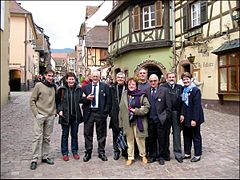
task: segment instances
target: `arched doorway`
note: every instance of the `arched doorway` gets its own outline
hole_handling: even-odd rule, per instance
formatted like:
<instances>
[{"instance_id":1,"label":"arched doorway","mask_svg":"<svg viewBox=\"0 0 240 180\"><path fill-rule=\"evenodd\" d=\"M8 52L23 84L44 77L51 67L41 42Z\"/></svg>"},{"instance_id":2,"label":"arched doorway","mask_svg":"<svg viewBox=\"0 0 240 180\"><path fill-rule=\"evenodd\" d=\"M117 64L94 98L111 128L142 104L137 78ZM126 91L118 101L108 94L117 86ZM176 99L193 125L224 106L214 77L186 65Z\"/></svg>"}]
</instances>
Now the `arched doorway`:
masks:
<instances>
[{"instance_id":1,"label":"arched doorway","mask_svg":"<svg viewBox=\"0 0 240 180\"><path fill-rule=\"evenodd\" d=\"M19 70L10 70L10 91L21 91L21 71Z\"/></svg>"},{"instance_id":2,"label":"arched doorway","mask_svg":"<svg viewBox=\"0 0 240 180\"><path fill-rule=\"evenodd\" d=\"M148 65L150 66L145 66L145 67L148 71L148 79L151 74L156 74L160 80L162 74L163 74L160 69L156 66L152 65Z\"/></svg>"},{"instance_id":3,"label":"arched doorway","mask_svg":"<svg viewBox=\"0 0 240 180\"><path fill-rule=\"evenodd\" d=\"M144 67L145 68L148 70L148 79L151 74L155 74L159 77L159 81L162 75L165 76L167 72L165 67L159 62L154 60L147 60L145 61L137 66L137 67L134 71L135 75L137 75L139 70Z\"/></svg>"}]
</instances>

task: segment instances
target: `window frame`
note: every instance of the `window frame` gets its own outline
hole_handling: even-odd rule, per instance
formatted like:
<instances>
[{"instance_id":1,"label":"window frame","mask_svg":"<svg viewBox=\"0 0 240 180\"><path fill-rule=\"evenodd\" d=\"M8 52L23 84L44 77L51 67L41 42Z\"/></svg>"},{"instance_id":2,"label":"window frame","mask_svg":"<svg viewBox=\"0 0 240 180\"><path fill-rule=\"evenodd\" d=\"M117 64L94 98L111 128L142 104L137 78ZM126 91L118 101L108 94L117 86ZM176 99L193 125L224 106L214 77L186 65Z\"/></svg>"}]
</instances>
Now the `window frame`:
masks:
<instances>
[{"instance_id":1,"label":"window frame","mask_svg":"<svg viewBox=\"0 0 240 180\"><path fill-rule=\"evenodd\" d=\"M201 25L201 2L199 1L196 2L190 5L191 9L190 11L191 13L190 12L191 16L191 28L197 27L197 26ZM196 11L193 11L193 6L195 6L197 8ZM195 25L194 23L195 19L197 21ZM194 17L194 13L196 13L195 15L198 17Z\"/></svg>"},{"instance_id":2,"label":"window frame","mask_svg":"<svg viewBox=\"0 0 240 180\"><path fill-rule=\"evenodd\" d=\"M147 29L151 29L156 27L156 15L155 4L151 4L149 5L144 6L141 8L142 14L142 28L143 30ZM147 7L148 11L147 13L145 12L144 12L145 7L146 9ZM148 27L145 26L146 21L147 22L149 23ZM145 15L149 16L148 17L147 21L146 19L145 21ZM150 18L152 17L152 14L154 14L154 18ZM152 23L154 20L154 26ZM153 12L152 10L153 7Z\"/></svg>"},{"instance_id":3,"label":"window frame","mask_svg":"<svg viewBox=\"0 0 240 180\"><path fill-rule=\"evenodd\" d=\"M237 51L233 52L229 52L223 53L219 55L218 56L218 93L230 94L233 93L239 93L240 91L240 84L239 80L240 76L238 72L239 72L240 68L239 56L239 52ZM230 85L232 81L229 80L231 80L229 76L229 72L230 68L232 68L235 67L236 71L235 80L236 86L236 90L231 90ZM226 90L222 90L221 87L221 70L222 70L225 69L226 85ZM235 54L235 64L229 64L229 58L231 54ZM220 64L221 57L225 57L226 61L226 63L224 64Z\"/></svg>"}]
</instances>

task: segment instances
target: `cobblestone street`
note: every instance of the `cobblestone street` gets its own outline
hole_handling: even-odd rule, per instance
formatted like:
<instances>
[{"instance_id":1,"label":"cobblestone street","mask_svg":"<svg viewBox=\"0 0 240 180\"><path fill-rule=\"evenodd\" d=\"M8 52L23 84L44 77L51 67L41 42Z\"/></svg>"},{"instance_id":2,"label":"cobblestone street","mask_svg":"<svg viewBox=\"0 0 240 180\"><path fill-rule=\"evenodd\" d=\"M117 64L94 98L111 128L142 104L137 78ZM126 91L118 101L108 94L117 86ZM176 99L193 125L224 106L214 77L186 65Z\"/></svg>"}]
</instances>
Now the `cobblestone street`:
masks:
<instances>
[{"instance_id":1,"label":"cobblestone street","mask_svg":"<svg viewBox=\"0 0 240 180\"><path fill-rule=\"evenodd\" d=\"M201 161L192 164L189 159L180 164L174 158L172 151L172 143L171 146L171 161L166 161L165 166L160 166L158 162L145 165L139 160L135 161L132 166L128 167L125 165L125 161L122 157L117 161L113 160L112 153L112 133L108 128L108 133L106 149L106 154L109 160L104 162L97 157L97 147L96 134L94 131L94 145L92 159L88 162L83 162L84 151L83 124L80 125L79 136L79 148L80 160L74 160L71 154L68 162L63 161L60 149L61 128L56 117L51 143L51 152L50 157L54 158L55 164L52 166L45 164L38 163L38 168L35 170L30 170L32 136L33 116L30 109L29 102L31 92L15 92L11 94L11 102L1 109L1 179L12 178L92 178L142 178L146 179L159 178L217 178L221 179L226 178L230 178L239 179L239 117L231 115L220 113L210 110L204 109L205 115L205 122L201 127L203 142L203 155Z\"/></svg>"}]
</instances>

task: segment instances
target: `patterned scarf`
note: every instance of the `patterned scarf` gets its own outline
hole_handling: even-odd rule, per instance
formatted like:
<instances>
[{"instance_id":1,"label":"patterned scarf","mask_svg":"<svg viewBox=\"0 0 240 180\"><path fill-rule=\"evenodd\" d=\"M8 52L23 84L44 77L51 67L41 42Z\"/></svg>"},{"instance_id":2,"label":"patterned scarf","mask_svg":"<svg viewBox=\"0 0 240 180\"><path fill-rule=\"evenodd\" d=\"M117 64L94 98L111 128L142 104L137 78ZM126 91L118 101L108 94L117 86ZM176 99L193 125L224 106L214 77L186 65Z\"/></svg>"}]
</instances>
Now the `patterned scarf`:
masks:
<instances>
[{"instance_id":1,"label":"patterned scarf","mask_svg":"<svg viewBox=\"0 0 240 180\"><path fill-rule=\"evenodd\" d=\"M132 96L130 97L134 98L135 102L135 104L133 108L140 108L142 104L141 105L140 98L142 95L146 96L145 92L137 89L137 90L132 91L128 90L128 96ZM144 130L144 129L142 121L142 117L138 116L132 114L133 117L132 118L136 119L137 126L140 132L143 132Z\"/></svg>"},{"instance_id":2,"label":"patterned scarf","mask_svg":"<svg viewBox=\"0 0 240 180\"><path fill-rule=\"evenodd\" d=\"M182 96L182 100L188 107L189 102L188 95L189 97L189 92L192 91L193 88L197 86L192 82L191 83L188 87L184 86L184 88Z\"/></svg>"}]
</instances>

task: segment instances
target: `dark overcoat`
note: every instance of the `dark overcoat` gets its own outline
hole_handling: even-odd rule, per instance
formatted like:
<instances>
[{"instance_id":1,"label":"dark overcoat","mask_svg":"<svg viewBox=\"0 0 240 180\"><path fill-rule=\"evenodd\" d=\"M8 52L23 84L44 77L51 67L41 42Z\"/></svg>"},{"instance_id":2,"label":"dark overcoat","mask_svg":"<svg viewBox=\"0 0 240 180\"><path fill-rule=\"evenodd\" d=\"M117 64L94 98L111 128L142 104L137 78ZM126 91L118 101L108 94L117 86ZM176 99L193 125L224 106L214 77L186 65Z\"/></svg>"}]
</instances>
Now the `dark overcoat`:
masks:
<instances>
[{"instance_id":1,"label":"dark overcoat","mask_svg":"<svg viewBox=\"0 0 240 180\"><path fill-rule=\"evenodd\" d=\"M184 117L184 125L187 127L191 127L191 120L192 120L196 121L197 125L199 125L204 122L204 118L203 109L201 103L201 93L199 88L195 87L194 87L189 91L188 96L188 103L189 101L188 107L183 101L182 110L182 114Z\"/></svg>"},{"instance_id":2,"label":"dark overcoat","mask_svg":"<svg viewBox=\"0 0 240 180\"><path fill-rule=\"evenodd\" d=\"M158 86L157 91L155 96L156 102L156 107L158 118L163 126L163 124L164 124L168 117L168 119L169 119L171 115L171 100L166 87ZM149 102L151 102L151 89L150 87L146 90L147 92L147 94Z\"/></svg>"},{"instance_id":3,"label":"dark overcoat","mask_svg":"<svg viewBox=\"0 0 240 180\"><path fill-rule=\"evenodd\" d=\"M69 109L70 111L69 102L69 95L70 93L68 87L66 87L65 85L60 87L59 88L57 92L57 100L58 98L57 107L57 112L63 111L63 113L64 117L60 116L59 117L59 123L64 125L68 125L69 123ZM83 118L82 113L80 108L80 104L82 101L82 99L83 91L79 85L76 85L73 91L73 99L74 101L72 103L76 104L74 105L76 114L76 122L80 123L83 122Z\"/></svg>"}]
</instances>

